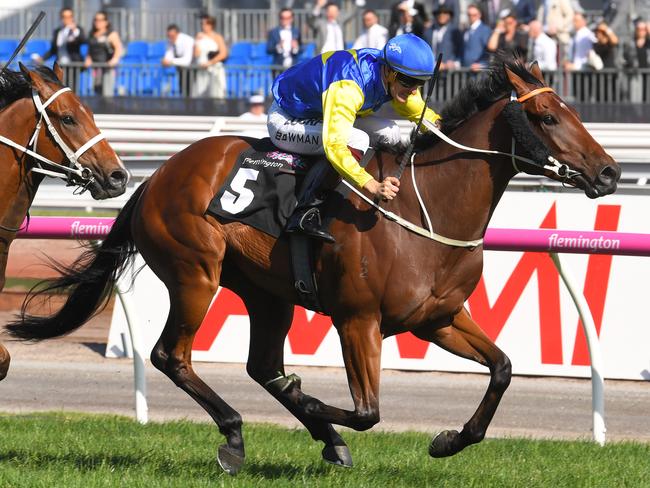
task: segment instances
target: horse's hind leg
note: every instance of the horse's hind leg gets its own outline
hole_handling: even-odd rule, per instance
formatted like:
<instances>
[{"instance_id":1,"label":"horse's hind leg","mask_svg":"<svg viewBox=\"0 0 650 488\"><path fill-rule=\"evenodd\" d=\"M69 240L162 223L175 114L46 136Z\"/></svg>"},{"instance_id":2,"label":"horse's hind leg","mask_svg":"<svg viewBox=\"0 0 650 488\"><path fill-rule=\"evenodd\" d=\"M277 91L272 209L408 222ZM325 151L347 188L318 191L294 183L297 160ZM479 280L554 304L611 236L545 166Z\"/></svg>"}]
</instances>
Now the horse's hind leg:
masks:
<instances>
[{"instance_id":1,"label":"horse's hind leg","mask_svg":"<svg viewBox=\"0 0 650 488\"><path fill-rule=\"evenodd\" d=\"M188 272L179 277L175 287L169 287L170 299L170 313L162 335L152 351L151 358L153 364L204 408L217 424L221 433L226 437L226 444L219 447L217 458L222 468L230 474L236 474L243 464L245 455L243 439L241 430L242 422L241 416L199 378L192 368L191 359L191 352L193 340L218 286L218 282L209 282L204 273L198 271Z\"/></svg>"},{"instance_id":2,"label":"horse's hind leg","mask_svg":"<svg viewBox=\"0 0 650 488\"><path fill-rule=\"evenodd\" d=\"M303 406L304 400L310 398L301 391L301 380L296 374L285 375L283 353L284 343L293 319L293 305L286 303L259 290L250 290L246 293L237 288L237 292L243 298L250 316L251 332L247 370L250 376L263 387L286 408L307 428L313 439L321 441L325 444L322 453L323 459L330 463L343 466L352 466L352 460L348 447L330 423L306 414Z\"/></svg>"},{"instance_id":3,"label":"horse's hind leg","mask_svg":"<svg viewBox=\"0 0 650 488\"><path fill-rule=\"evenodd\" d=\"M412 331L419 338L433 342L451 353L477 362L488 367L491 375L489 386L477 410L465 425L460 433L454 430L441 432L433 439L428 451L432 457L443 457L455 454L469 445L480 442L483 438L501 399L510 382L511 376L511 366L508 358L485 334L470 316L468 311L464 309L454 317L451 325L436 330L430 331L424 328Z\"/></svg>"},{"instance_id":4,"label":"horse's hind leg","mask_svg":"<svg viewBox=\"0 0 650 488\"><path fill-rule=\"evenodd\" d=\"M4 345L0 342L0 381L6 377L9 368L10 362L10 355L8 351Z\"/></svg>"}]
</instances>

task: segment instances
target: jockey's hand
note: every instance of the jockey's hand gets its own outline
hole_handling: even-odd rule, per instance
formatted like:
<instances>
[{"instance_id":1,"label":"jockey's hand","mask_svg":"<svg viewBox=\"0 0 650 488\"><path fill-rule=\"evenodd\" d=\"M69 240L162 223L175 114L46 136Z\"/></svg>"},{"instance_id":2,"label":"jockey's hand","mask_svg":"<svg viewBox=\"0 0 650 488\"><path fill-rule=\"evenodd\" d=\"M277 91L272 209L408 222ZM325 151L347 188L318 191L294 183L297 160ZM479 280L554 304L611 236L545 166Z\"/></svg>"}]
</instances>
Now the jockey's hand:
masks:
<instances>
[{"instance_id":1,"label":"jockey's hand","mask_svg":"<svg viewBox=\"0 0 650 488\"><path fill-rule=\"evenodd\" d=\"M374 195L383 199L384 200L391 200L398 194L400 182L396 177L388 176L381 183L374 179L371 180L363 187L368 191Z\"/></svg>"}]
</instances>

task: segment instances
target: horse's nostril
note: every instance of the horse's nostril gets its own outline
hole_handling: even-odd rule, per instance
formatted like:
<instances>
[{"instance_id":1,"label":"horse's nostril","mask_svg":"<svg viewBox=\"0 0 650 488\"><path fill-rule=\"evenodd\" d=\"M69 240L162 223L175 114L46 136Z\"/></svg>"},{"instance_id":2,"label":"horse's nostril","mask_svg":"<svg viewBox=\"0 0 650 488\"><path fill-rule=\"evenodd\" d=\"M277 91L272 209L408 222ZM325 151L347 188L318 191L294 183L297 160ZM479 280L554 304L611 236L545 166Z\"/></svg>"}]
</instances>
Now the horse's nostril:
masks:
<instances>
[{"instance_id":1,"label":"horse's nostril","mask_svg":"<svg viewBox=\"0 0 650 488\"><path fill-rule=\"evenodd\" d=\"M123 170L119 169L112 172L109 177L111 184L116 187L120 186L124 186L128 180L128 173Z\"/></svg>"},{"instance_id":2,"label":"horse's nostril","mask_svg":"<svg viewBox=\"0 0 650 488\"><path fill-rule=\"evenodd\" d=\"M602 169L597 179L599 183L608 185L615 183L618 179L620 175L620 171L616 167L612 166L607 166Z\"/></svg>"}]
</instances>

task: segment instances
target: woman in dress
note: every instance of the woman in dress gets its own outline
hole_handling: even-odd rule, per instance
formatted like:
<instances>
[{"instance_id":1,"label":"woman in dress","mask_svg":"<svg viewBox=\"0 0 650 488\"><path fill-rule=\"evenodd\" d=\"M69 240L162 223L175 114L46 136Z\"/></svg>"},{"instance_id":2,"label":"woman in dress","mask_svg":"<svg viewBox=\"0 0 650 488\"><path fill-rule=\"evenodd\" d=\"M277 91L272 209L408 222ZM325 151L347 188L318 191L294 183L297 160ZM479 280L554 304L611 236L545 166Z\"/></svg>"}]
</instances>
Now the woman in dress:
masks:
<instances>
[{"instance_id":1,"label":"woman in dress","mask_svg":"<svg viewBox=\"0 0 650 488\"><path fill-rule=\"evenodd\" d=\"M214 30L216 22L216 18L209 16L201 16L201 32L197 33L195 40L194 54L198 65L201 69L197 70L192 92L192 97L201 97L224 98L226 90L225 71L223 65L223 61L228 57L228 49L223 37Z\"/></svg>"},{"instance_id":2,"label":"woman in dress","mask_svg":"<svg viewBox=\"0 0 650 488\"><path fill-rule=\"evenodd\" d=\"M115 83L115 69L112 68L117 65L124 52L123 46L119 35L116 31L112 30L106 11L100 11L95 14L93 21L93 25L88 40L88 53L85 59L85 67L91 67L96 64L99 66L92 69L94 93L105 97L109 97L113 96Z\"/></svg>"}]
</instances>

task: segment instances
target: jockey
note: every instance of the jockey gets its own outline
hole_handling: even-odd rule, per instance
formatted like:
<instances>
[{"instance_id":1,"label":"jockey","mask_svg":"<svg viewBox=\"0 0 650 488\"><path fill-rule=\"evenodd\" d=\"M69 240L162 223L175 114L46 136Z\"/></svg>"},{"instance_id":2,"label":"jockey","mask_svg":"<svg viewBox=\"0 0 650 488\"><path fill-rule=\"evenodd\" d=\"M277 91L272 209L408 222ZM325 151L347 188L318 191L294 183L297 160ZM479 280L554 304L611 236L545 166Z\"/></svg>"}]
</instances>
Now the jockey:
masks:
<instances>
[{"instance_id":1,"label":"jockey","mask_svg":"<svg viewBox=\"0 0 650 488\"><path fill-rule=\"evenodd\" d=\"M394 198L398 191L399 179L388 175L381 183L359 165L350 148L364 153L371 145L398 146L402 143L401 131L394 121L373 114L384 104L390 101L396 113L416 123L425 105L419 89L433 75L434 59L431 49L425 41L412 34L403 34L390 39L383 50L365 49L326 52L308 61L292 67L277 77L272 86L274 101L270 109L267 123L271 139L276 146L285 151L308 155L325 154L329 163L313 165L305 178L297 207L287 225L286 232L298 231L332 243L335 239L322 226L318 205L323 202L317 197L317 190L330 171L330 165L346 180L357 187L386 200ZM439 116L428 107L425 113L425 123L437 124Z\"/></svg>"}]
</instances>

